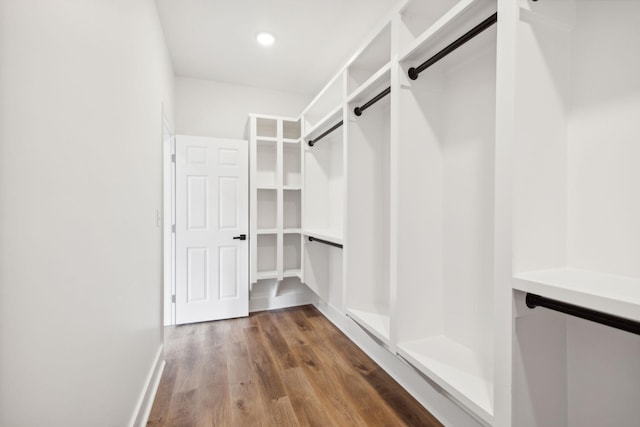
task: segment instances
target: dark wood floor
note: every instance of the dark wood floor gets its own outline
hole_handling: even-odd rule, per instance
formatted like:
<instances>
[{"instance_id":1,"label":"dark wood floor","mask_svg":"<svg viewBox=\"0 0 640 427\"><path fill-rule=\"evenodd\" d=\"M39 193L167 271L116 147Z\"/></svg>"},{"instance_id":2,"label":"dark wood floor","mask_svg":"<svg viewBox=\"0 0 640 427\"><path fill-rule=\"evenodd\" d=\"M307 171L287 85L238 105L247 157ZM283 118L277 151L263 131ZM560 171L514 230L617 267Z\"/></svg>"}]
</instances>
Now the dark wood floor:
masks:
<instances>
[{"instance_id":1,"label":"dark wood floor","mask_svg":"<svg viewBox=\"0 0 640 427\"><path fill-rule=\"evenodd\" d=\"M147 426L321 426L438 426L442 425L377 365L312 306L294 308L252 314L246 318L166 328L166 365Z\"/></svg>"}]
</instances>

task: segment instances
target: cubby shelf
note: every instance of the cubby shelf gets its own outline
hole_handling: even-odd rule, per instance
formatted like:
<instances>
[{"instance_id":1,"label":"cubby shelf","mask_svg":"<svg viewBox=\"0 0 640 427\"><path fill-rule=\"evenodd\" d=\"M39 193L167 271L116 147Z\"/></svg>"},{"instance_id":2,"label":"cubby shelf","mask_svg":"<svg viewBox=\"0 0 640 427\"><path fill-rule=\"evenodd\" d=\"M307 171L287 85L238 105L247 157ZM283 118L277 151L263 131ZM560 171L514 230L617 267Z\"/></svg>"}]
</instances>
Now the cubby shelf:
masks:
<instances>
[{"instance_id":1,"label":"cubby shelf","mask_svg":"<svg viewBox=\"0 0 640 427\"><path fill-rule=\"evenodd\" d=\"M521 273L514 276L513 288L521 291L532 293L579 306L634 320L640 322L640 279L590 271L568 268L561 268Z\"/></svg>"},{"instance_id":2,"label":"cubby shelf","mask_svg":"<svg viewBox=\"0 0 640 427\"><path fill-rule=\"evenodd\" d=\"M487 423L491 424L493 420L493 389L492 372L487 372L482 362L475 353L459 343L445 336L434 336L398 344L398 354L434 381L457 400L470 409Z\"/></svg>"},{"instance_id":3,"label":"cubby shelf","mask_svg":"<svg viewBox=\"0 0 640 427\"><path fill-rule=\"evenodd\" d=\"M250 261L251 283L256 284L260 280L260 286L251 286L252 310L262 310L270 308L280 308L309 302L311 297L309 290L302 282L302 236L301 232L302 190L302 168L301 119L297 119L251 114L249 118L249 126L251 150L251 212Z\"/></svg>"}]
</instances>

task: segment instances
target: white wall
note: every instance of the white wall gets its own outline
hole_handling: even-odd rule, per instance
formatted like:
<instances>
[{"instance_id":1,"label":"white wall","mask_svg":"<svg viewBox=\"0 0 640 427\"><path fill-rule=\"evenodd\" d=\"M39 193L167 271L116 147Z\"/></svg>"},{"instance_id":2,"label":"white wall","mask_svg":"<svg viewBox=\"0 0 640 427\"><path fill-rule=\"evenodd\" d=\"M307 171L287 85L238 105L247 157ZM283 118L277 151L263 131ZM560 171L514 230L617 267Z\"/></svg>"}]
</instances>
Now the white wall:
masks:
<instances>
[{"instance_id":1,"label":"white wall","mask_svg":"<svg viewBox=\"0 0 640 427\"><path fill-rule=\"evenodd\" d=\"M283 116L297 117L312 99L312 95L303 95L219 82L178 77L175 82L176 122L176 133L189 135L246 139L245 131L249 113L253 113Z\"/></svg>"},{"instance_id":2,"label":"white wall","mask_svg":"<svg viewBox=\"0 0 640 427\"><path fill-rule=\"evenodd\" d=\"M173 76L153 0L0 0L0 425L10 427L49 426L127 426L132 419L147 376L162 345L161 288L161 228L156 225L156 210L162 208L161 139L161 102L171 119Z\"/></svg>"}]
</instances>

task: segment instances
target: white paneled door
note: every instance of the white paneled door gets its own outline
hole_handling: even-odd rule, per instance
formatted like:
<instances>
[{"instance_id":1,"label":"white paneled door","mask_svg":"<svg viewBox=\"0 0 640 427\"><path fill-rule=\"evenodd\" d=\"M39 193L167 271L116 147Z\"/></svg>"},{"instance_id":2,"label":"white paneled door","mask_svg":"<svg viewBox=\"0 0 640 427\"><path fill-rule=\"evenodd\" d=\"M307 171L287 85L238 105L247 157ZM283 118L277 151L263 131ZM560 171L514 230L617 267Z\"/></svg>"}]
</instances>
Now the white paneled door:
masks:
<instances>
[{"instance_id":1,"label":"white paneled door","mask_svg":"<svg viewBox=\"0 0 640 427\"><path fill-rule=\"evenodd\" d=\"M248 267L249 245L246 239L248 234L248 141L184 136L176 136L176 323L180 324L247 316L249 293Z\"/></svg>"}]
</instances>

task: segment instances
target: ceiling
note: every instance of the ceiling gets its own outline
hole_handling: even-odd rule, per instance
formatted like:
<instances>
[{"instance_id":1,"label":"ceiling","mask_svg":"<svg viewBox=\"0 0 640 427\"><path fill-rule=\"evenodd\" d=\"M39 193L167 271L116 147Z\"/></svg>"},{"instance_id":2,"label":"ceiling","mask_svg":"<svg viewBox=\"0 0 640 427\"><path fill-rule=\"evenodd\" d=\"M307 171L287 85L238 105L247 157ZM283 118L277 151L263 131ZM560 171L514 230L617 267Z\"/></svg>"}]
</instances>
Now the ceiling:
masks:
<instances>
[{"instance_id":1,"label":"ceiling","mask_svg":"<svg viewBox=\"0 0 640 427\"><path fill-rule=\"evenodd\" d=\"M245 85L310 95L317 94L362 44L374 27L383 20L398 0L156 0L161 21L176 75ZM261 31L271 32L276 38L275 44L266 48L259 45L254 38Z\"/></svg>"}]
</instances>

